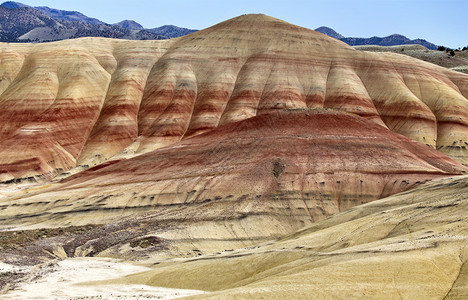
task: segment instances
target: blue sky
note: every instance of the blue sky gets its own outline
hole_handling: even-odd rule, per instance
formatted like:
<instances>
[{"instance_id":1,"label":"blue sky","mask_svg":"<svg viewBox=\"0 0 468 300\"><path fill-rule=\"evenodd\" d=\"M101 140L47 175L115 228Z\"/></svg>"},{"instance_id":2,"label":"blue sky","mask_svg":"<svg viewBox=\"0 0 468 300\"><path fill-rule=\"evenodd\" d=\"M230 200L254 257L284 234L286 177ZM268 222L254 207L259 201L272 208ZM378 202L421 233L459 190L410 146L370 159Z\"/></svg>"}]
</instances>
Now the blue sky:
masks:
<instances>
[{"instance_id":1,"label":"blue sky","mask_svg":"<svg viewBox=\"0 0 468 300\"><path fill-rule=\"evenodd\" d=\"M468 46L468 0L314 0L309 1L293 0L280 1L274 0L263 1L247 0L169 0L158 1L142 0L37 0L20 0L19 2L33 6L47 6L58 9L79 11L90 17L97 18L107 23L115 23L125 19L133 19L147 28L152 28L167 24L196 29L202 29L236 16L248 13L263 13L307 28L314 29L320 26L328 26L347 37L360 37L385 36L396 33L402 34L411 39L422 38L436 44L443 45L454 48Z\"/></svg>"}]
</instances>

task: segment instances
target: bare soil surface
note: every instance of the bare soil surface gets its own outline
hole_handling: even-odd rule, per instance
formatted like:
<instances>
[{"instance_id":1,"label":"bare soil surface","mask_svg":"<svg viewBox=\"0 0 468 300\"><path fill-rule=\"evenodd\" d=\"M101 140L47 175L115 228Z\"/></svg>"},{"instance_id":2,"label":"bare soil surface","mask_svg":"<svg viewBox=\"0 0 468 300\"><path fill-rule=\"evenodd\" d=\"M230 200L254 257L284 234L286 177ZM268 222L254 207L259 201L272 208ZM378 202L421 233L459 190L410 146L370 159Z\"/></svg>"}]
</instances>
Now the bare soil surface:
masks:
<instances>
[{"instance_id":1,"label":"bare soil surface","mask_svg":"<svg viewBox=\"0 0 468 300\"><path fill-rule=\"evenodd\" d=\"M93 283L93 281L113 279L131 274L149 270L149 268L132 264L118 260L106 258L74 258L45 264L32 270L23 270L30 273L29 277L23 282L17 285L15 289L4 293L1 299L123 299L171 299L204 293L204 291L176 289L153 287L141 284L106 284L102 285ZM7 276L8 273L21 271L25 267L17 267L6 264L0 264L0 273L2 277Z\"/></svg>"},{"instance_id":2,"label":"bare soil surface","mask_svg":"<svg viewBox=\"0 0 468 300\"><path fill-rule=\"evenodd\" d=\"M364 46L355 46L354 48L359 50L375 52L390 52L403 54L444 67L448 68L468 74L468 50L462 51L454 51L455 55L453 56L448 52L444 51L430 50L420 45L412 45L390 46L383 46L368 45Z\"/></svg>"}]
</instances>

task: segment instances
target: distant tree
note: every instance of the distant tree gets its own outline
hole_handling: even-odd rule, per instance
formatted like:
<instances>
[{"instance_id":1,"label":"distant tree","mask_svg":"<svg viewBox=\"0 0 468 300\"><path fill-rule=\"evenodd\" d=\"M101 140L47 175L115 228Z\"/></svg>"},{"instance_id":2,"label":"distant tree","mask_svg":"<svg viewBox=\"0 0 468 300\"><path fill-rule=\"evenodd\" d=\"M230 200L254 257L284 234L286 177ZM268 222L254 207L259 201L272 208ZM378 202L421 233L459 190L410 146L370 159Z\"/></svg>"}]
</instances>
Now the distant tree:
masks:
<instances>
[{"instance_id":1,"label":"distant tree","mask_svg":"<svg viewBox=\"0 0 468 300\"><path fill-rule=\"evenodd\" d=\"M439 46L437 50L440 51L444 51L447 49L443 46Z\"/></svg>"},{"instance_id":2,"label":"distant tree","mask_svg":"<svg viewBox=\"0 0 468 300\"><path fill-rule=\"evenodd\" d=\"M452 56L456 55L455 54L454 50L450 50L449 54Z\"/></svg>"},{"instance_id":3,"label":"distant tree","mask_svg":"<svg viewBox=\"0 0 468 300\"><path fill-rule=\"evenodd\" d=\"M468 50L468 48L467 47L463 47L462 50L463 51L464 51Z\"/></svg>"}]
</instances>

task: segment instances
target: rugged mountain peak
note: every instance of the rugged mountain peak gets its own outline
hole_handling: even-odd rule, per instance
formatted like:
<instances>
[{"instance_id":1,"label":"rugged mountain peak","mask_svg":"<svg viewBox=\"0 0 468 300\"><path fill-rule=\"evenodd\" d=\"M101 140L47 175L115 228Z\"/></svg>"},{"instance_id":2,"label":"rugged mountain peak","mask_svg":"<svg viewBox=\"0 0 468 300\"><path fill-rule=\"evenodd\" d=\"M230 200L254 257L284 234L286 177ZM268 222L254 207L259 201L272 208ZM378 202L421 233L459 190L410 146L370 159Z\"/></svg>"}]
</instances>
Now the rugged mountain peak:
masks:
<instances>
[{"instance_id":1,"label":"rugged mountain peak","mask_svg":"<svg viewBox=\"0 0 468 300\"><path fill-rule=\"evenodd\" d=\"M134 30L141 30L145 28L140 24L132 20L123 20L123 21L113 24L115 25L124 28Z\"/></svg>"},{"instance_id":2,"label":"rugged mountain peak","mask_svg":"<svg viewBox=\"0 0 468 300\"><path fill-rule=\"evenodd\" d=\"M30 7L30 6L17 2L11 1L7 1L3 3L2 2L1 6L11 9L13 9L23 7Z\"/></svg>"},{"instance_id":3,"label":"rugged mountain peak","mask_svg":"<svg viewBox=\"0 0 468 300\"><path fill-rule=\"evenodd\" d=\"M315 31L322 33L326 35L337 39L341 39L345 37L344 36L340 34L331 28L325 26L321 26L321 27L315 29Z\"/></svg>"}]
</instances>

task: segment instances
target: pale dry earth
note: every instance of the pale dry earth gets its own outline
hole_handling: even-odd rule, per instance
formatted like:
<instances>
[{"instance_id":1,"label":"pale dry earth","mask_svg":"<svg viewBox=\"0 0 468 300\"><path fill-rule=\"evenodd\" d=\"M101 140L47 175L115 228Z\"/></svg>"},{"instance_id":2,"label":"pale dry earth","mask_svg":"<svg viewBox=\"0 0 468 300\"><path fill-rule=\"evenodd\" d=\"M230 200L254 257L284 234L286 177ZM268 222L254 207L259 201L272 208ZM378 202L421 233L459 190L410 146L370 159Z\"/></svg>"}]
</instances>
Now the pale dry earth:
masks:
<instances>
[{"instance_id":1,"label":"pale dry earth","mask_svg":"<svg viewBox=\"0 0 468 300\"><path fill-rule=\"evenodd\" d=\"M0 296L3 299L9 299L13 300L22 299L39 300L60 299L173 299L203 293L202 291L163 288L159 288L140 284L123 284L93 285L89 286L83 283L91 281L116 278L130 274L145 271L150 268L139 266L113 259L103 258L74 258L51 263L33 271L25 270L35 275L35 276L22 283L13 291ZM0 265L0 272L4 273L8 266ZM21 268L10 267L10 269L22 272Z\"/></svg>"}]
</instances>

